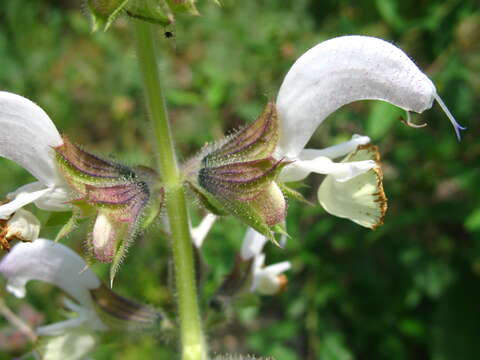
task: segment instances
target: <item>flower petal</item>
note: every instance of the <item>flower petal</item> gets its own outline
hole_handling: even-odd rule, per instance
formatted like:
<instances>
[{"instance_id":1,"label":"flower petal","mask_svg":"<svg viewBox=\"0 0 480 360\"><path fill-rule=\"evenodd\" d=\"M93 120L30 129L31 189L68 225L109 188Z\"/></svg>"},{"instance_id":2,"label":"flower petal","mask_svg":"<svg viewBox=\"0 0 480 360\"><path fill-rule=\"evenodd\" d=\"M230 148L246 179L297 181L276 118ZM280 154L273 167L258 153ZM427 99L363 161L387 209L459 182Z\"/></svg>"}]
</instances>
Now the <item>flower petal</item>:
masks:
<instances>
[{"instance_id":1,"label":"flower petal","mask_svg":"<svg viewBox=\"0 0 480 360\"><path fill-rule=\"evenodd\" d=\"M36 182L27 185L19 189L15 192L15 196L13 200L7 203L0 206L0 219L5 219L9 218L12 214L24 206L28 204L37 200L49 192L50 189L46 188L41 188L43 187L40 183Z\"/></svg>"},{"instance_id":2,"label":"flower petal","mask_svg":"<svg viewBox=\"0 0 480 360\"><path fill-rule=\"evenodd\" d=\"M93 252L95 256L99 261L106 262L111 262L115 255L115 251L117 250L120 233L124 233L126 225L113 220L103 211L99 211L94 224L91 243Z\"/></svg>"},{"instance_id":3,"label":"flower petal","mask_svg":"<svg viewBox=\"0 0 480 360\"><path fill-rule=\"evenodd\" d=\"M270 265L262 269L264 273L269 275L270 276L276 276L290 269L292 264L288 261L283 261L283 262L275 264Z\"/></svg>"},{"instance_id":4,"label":"flower petal","mask_svg":"<svg viewBox=\"0 0 480 360\"><path fill-rule=\"evenodd\" d=\"M39 234L41 225L39 220L30 212L26 210L20 209L15 212L15 214L7 221L7 233L5 234L5 238L14 237L23 241L31 242L37 239Z\"/></svg>"},{"instance_id":5,"label":"flower petal","mask_svg":"<svg viewBox=\"0 0 480 360\"><path fill-rule=\"evenodd\" d=\"M280 263L274 264L261 269L255 276L252 286L251 291L256 291L263 295L275 295L281 290L283 285L286 285L286 278L280 275L291 268L291 264L288 260Z\"/></svg>"},{"instance_id":6,"label":"flower petal","mask_svg":"<svg viewBox=\"0 0 480 360\"><path fill-rule=\"evenodd\" d=\"M211 229L217 218L217 216L213 214L209 213L203 218L201 222L197 227L191 228L190 233L191 231L191 236L193 244L198 248L202 247L203 242Z\"/></svg>"},{"instance_id":7,"label":"flower petal","mask_svg":"<svg viewBox=\"0 0 480 360\"><path fill-rule=\"evenodd\" d=\"M32 243L18 243L0 262L0 273L7 278L7 290L19 297L24 297L26 283L31 280L39 280L53 284L60 288L86 308L92 308L93 306L89 290L99 287L101 283L97 276L88 268L84 260L78 255L67 247L59 243L44 239L38 239Z\"/></svg>"},{"instance_id":8,"label":"flower petal","mask_svg":"<svg viewBox=\"0 0 480 360\"><path fill-rule=\"evenodd\" d=\"M312 160L298 160L286 166L281 172L278 179L283 182L301 181L311 173L331 175L336 181L343 182L347 181L359 175L364 173L377 166L374 160L367 160L337 163L326 157L321 156Z\"/></svg>"},{"instance_id":9,"label":"flower petal","mask_svg":"<svg viewBox=\"0 0 480 360\"><path fill-rule=\"evenodd\" d=\"M72 209L70 202L74 197L74 195L69 187L65 184L63 185L57 185L49 188L48 192L34 202L37 207L43 210L52 211L68 211Z\"/></svg>"},{"instance_id":10,"label":"flower petal","mask_svg":"<svg viewBox=\"0 0 480 360\"><path fill-rule=\"evenodd\" d=\"M253 229L249 227L247 231L243 240L240 256L241 256L242 260L247 261L257 256L261 253L263 248L267 241L268 241L266 237Z\"/></svg>"},{"instance_id":11,"label":"flower petal","mask_svg":"<svg viewBox=\"0 0 480 360\"><path fill-rule=\"evenodd\" d=\"M7 158L19 164L27 170L45 185L49 186L55 184L60 177L54 159L54 151L52 147L60 146L63 142L58 132L53 123L46 113L38 106L29 100L21 96L6 92L0 92L0 126L2 130L0 133L0 156Z\"/></svg>"},{"instance_id":12,"label":"flower petal","mask_svg":"<svg viewBox=\"0 0 480 360\"><path fill-rule=\"evenodd\" d=\"M44 210L53 211L66 211L71 209L71 204L67 203L72 199L72 194L67 185L52 186L47 188L40 182L34 182L22 186L13 192L9 193L7 196L11 201L0 206L0 219L6 219L17 210L30 203L34 202L37 207Z\"/></svg>"},{"instance_id":13,"label":"flower petal","mask_svg":"<svg viewBox=\"0 0 480 360\"><path fill-rule=\"evenodd\" d=\"M303 149L300 153L298 157L302 160L312 160L316 158L321 156L326 157L333 159L345 156L350 153L356 150L358 146L363 145L370 143L370 138L367 136L363 136L356 134L354 134L351 139L351 140L322 149Z\"/></svg>"},{"instance_id":14,"label":"flower petal","mask_svg":"<svg viewBox=\"0 0 480 360\"><path fill-rule=\"evenodd\" d=\"M85 359L85 356L94 348L96 341L94 335L90 330L83 328L73 328L63 334L45 339L40 345L39 350L44 360L62 360L66 359L73 360L80 360Z\"/></svg>"},{"instance_id":15,"label":"flower petal","mask_svg":"<svg viewBox=\"0 0 480 360\"><path fill-rule=\"evenodd\" d=\"M431 107L436 95L435 85L419 69L405 53L394 45L381 39L363 36L343 36L323 42L309 50L298 59L287 74L281 86L276 102L280 125L280 138L275 157L294 158L300 153L316 129L326 117L343 105L359 100L372 99L386 101L406 110L420 113Z\"/></svg>"},{"instance_id":16,"label":"flower petal","mask_svg":"<svg viewBox=\"0 0 480 360\"><path fill-rule=\"evenodd\" d=\"M387 209L387 200L383 188L382 179L383 177L380 166L378 166L345 182L339 182L332 176L327 176L322 183L318 190L318 198L320 203L328 213L340 217L349 219L359 225L373 229L383 224L383 219ZM357 151L346 157L344 161L372 159L379 164L380 159L378 150L374 145L361 146Z\"/></svg>"}]
</instances>

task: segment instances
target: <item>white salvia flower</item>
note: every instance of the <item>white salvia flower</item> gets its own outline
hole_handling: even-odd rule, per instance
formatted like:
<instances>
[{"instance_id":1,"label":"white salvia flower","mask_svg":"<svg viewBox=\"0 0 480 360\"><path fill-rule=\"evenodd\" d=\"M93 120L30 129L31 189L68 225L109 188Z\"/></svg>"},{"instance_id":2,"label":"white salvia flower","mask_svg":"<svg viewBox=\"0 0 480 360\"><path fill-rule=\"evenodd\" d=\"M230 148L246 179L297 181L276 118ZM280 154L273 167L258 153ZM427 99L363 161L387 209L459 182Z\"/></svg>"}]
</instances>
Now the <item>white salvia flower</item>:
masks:
<instances>
[{"instance_id":1,"label":"white salvia flower","mask_svg":"<svg viewBox=\"0 0 480 360\"><path fill-rule=\"evenodd\" d=\"M454 126L458 139L463 128L457 123L436 92L435 86L404 52L392 44L380 39L364 36L344 36L322 42L306 52L296 61L287 74L281 86L276 102L276 106L279 119L280 136L274 157L295 161L283 169L279 179L285 182L302 180L312 172L327 175L329 184L318 193L320 203L332 214L348 218L364 226L373 228L381 223L386 206L383 195L382 201L373 201L379 199L378 194L382 193L378 154L372 148L353 157L353 152L369 143L369 137L354 135L350 141L321 150L303 149L319 125L332 113L341 107L354 101L370 99L389 102L407 111L408 119L411 111L419 113L430 108L436 99ZM335 200L330 191L343 191L342 208L338 209L330 203ZM336 163L331 160L343 156L350 154L342 163ZM371 202L379 204L374 210L374 214L367 219L372 211ZM368 206L364 207L360 201L368 198ZM349 197L355 204L349 210ZM353 180L363 174L369 174L360 179Z\"/></svg>"},{"instance_id":2,"label":"white salvia flower","mask_svg":"<svg viewBox=\"0 0 480 360\"><path fill-rule=\"evenodd\" d=\"M70 200L69 188L57 168L55 161L55 156L53 148L63 144L63 140L48 115L38 106L29 100L21 96L6 92L0 92L0 142L0 155L19 164L39 180L23 186L6 196L12 201L0 206L0 219L6 219L17 210L29 203L34 202L39 208L54 211L61 211L69 208L66 202Z\"/></svg>"},{"instance_id":3,"label":"white salvia flower","mask_svg":"<svg viewBox=\"0 0 480 360\"><path fill-rule=\"evenodd\" d=\"M97 276L88 268L85 262L81 257L64 245L45 239L38 239L31 244L19 243L0 261L0 272L7 280L7 290L18 297L24 297L26 292L25 288L27 281L36 280L44 281L59 287L77 302L74 302L67 298L64 301L64 306L78 316L60 322L40 327L35 330L39 336L46 336L45 340L40 343L39 350L42 355L42 359L50 360L73 359L84 359L85 355L94 347L95 339L92 331L105 331L107 327L100 318L97 313L90 291L101 287L101 283Z\"/></svg>"},{"instance_id":4,"label":"white salvia flower","mask_svg":"<svg viewBox=\"0 0 480 360\"><path fill-rule=\"evenodd\" d=\"M43 334L59 334L66 328L79 326L86 323L94 330L104 330L105 326L97 316L90 292L91 290L99 288L101 284L100 280L86 264L81 257L64 245L41 238L30 244L20 243L13 247L11 251L3 257L0 263L0 272L7 280L7 290L19 298L23 298L26 293L25 286L29 280L38 280L47 282L60 288L78 303L67 302L67 306L78 313L78 317L38 329Z\"/></svg>"},{"instance_id":5,"label":"white salvia flower","mask_svg":"<svg viewBox=\"0 0 480 360\"><path fill-rule=\"evenodd\" d=\"M33 241L37 239L39 234L41 225L39 220L32 213L28 211L23 209L18 209L15 213L7 222L4 230L5 232L4 238L8 240L12 238L16 238L20 240L29 242Z\"/></svg>"},{"instance_id":6,"label":"white salvia flower","mask_svg":"<svg viewBox=\"0 0 480 360\"><path fill-rule=\"evenodd\" d=\"M243 241L240 255L243 261L247 261L253 259L252 270L252 282L250 291L254 292L255 291L263 295L272 295L276 294L286 286L287 281L283 273L291 268L290 262L286 261L268 266L264 266L265 259L265 255L262 251L264 246L268 240L267 238L250 227L246 233Z\"/></svg>"}]
</instances>

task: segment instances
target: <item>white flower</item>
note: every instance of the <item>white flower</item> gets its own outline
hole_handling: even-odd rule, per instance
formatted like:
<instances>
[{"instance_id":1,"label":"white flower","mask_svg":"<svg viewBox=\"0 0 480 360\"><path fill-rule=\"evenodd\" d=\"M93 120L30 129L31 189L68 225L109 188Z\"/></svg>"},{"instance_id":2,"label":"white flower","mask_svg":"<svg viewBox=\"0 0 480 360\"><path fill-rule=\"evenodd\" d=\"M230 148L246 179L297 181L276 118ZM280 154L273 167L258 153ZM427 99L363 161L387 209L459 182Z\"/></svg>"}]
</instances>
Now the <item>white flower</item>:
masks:
<instances>
[{"instance_id":1,"label":"white flower","mask_svg":"<svg viewBox=\"0 0 480 360\"><path fill-rule=\"evenodd\" d=\"M252 270L252 283L250 289L252 292L256 291L263 295L272 295L276 294L284 288L286 284L286 278L283 273L291 268L290 262L286 261L264 267L265 255L262 251L264 246L268 240L267 238L250 227L246 233L243 241L240 256L242 260L247 261L253 259Z\"/></svg>"},{"instance_id":2,"label":"white flower","mask_svg":"<svg viewBox=\"0 0 480 360\"><path fill-rule=\"evenodd\" d=\"M85 262L81 257L64 245L43 239L38 239L31 244L19 243L0 261L0 272L7 280L7 290L18 297L23 298L26 292L25 285L31 280L40 280L57 286L74 299L76 302L66 298L64 304L66 308L77 314L77 316L64 321L40 327L35 330L39 336L48 336L40 344L39 349L43 359L49 360L64 359L82 359L93 347L95 343L94 331L105 331L107 327L97 314L90 291L101 287L101 283L97 276L88 268Z\"/></svg>"},{"instance_id":3,"label":"white flower","mask_svg":"<svg viewBox=\"0 0 480 360\"><path fill-rule=\"evenodd\" d=\"M54 211L60 211L69 209L69 205L65 203L70 200L70 193L69 188L57 168L55 161L55 156L53 148L63 144L63 140L48 115L39 107L29 100L18 95L6 92L0 92L0 126L2 130L0 134L0 155L17 163L30 172L38 181L25 185L6 196L12 201L0 206L0 219L6 219L17 210L29 203L34 202L39 208Z\"/></svg>"},{"instance_id":4,"label":"white flower","mask_svg":"<svg viewBox=\"0 0 480 360\"><path fill-rule=\"evenodd\" d=\"M318 198L327 211L335 215L348 218L364 226L373 228L381 224L386 207L386 200L381 187L381 173L379 167L379 157L376 148L366 146L370 141L369 137L354 135L350 141L321 150L311 149L303 149L317 128L329 115L341 107L354 101L370 99L387 101L407 111L407 118L412 111L419 113L430 108L436 99L454 126L457 136L463 128L457 123L437 94L434 84L419 69L404 52L392 44L377 38L362 36L344 36L322 42L306 52L296 61L287 74L280 88L276 103L280 127L280 139L274 157L295 161L285 167L280 176L280 180L285 182L302 180L311 173L325 174L328 184L319 189ZM341 163L336 163L331 160L348 155Z\"/></svg>"},{"instance_id":5,"label":"white flower","mask_svg":"<svg viewBox=\"0 0 480 360\"><path fill-rule=\"evenodd\" d=\"M26 293L25 285L31 280L40 280L55 285L61 289L78 303L78 305L70 301L66 303L67 307L76 312L78 316L74 318L38 329L39 333L56 335L63 332L66 328L77 327L86 323L94 330L104 330L105 326L97 315L90 291L101 286L100 280L87 266L85 262L81 257L64 245L45 239L38 239L30 244L20 243L13 247L11 251L3 257L0 263L0 272L7 280L7 290L19 298L23 298Z\"/></svg>"},{"instance_id":6,"label":"white flower","mask_svg":"<svg viewBox=\"0 0 480 360\"><path fill-rule=\"evenodd\" d=\"M77 316L64 321L37 328L38 335L63 336L73 331L103 331L113 328L120 328L130 330L149 327L163 317L160 313L153 309L123 298L106 287L87 265L83 258L66 246L47 239L38 239L31 244L19 243L5 256L0 260L0 272L7 280L7 290L18 297L23 298L26 293L26 284L31 280L38 280L52 284L60 288L75 301L68 299L64 301L65 307L77 314Z\"/></svg>"}]
</instances>

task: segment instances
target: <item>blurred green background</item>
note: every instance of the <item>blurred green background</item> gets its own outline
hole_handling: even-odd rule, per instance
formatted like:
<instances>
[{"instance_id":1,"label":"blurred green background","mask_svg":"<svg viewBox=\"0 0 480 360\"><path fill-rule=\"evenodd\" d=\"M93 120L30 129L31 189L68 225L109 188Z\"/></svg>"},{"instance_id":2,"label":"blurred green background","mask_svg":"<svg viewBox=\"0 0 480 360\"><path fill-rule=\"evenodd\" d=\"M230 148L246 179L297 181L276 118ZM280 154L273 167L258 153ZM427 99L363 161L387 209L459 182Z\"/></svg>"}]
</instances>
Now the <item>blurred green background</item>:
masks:
<instances>
[{"instance_id":1,"label":"blurred green background","mask_svg":"<svg viewBox=\"0 0 480 360\"><path fill-rule=\"evenodd\" d=\"M229 321L207 331L213 352L251 353L283 360L418 359L448 360L479 359L480 343L480 143L477 138L480 128L480 10L476 0L388 0L336 1L302 0L222 1L221 8L210 1L199 0L200 17L178 17L176 25L158 30L169 105L180 158L185 160L204 144L256 118L267 101L274 98L284 76L298 55L322 40L345 34L365 34L391 40L407 52L435 83L439 93L460 122L468 128L459 144L448 121L437 105L416 119L430 123L423 129L410 129L398 121L403 111L381 102L358 102L344 107L323 124L311 141L312 147L324 147L349 139L352 133L367 134L381 150L385 173L384 186L390 203L384 226L372 232L345 220L331 217L320 208L290 201L287 227L292 238L284 250L267 245L267 264L290 259L293 265L288 291L274 297L244 296L223 314ZM134 164L155 165L134 49L132 31L127 18L119 19L108 32L92 33L85 6L76 1L3 0L0 8L0 89L21 94L37 102L50 115L61 132L95 152ZM136 241L117 277L115 289L121 294L172 311L174 304L169 288L168 241L162 236L160 223ZM92 358L97 359L176 359L176 338L162 334L104 334ZM210 268L204 291L211 292L229 270L246 228L233 218L218 222L204 245L205 258ZM32 283L26 300L16 300L2 289L1 295L15 311L37 311L38 322L49 323L62 319L61 293L53 287ZM0 196L33 179L17 165L0 158ZM30 344L11 340L7 322L0 318L0 359L10 359L30 351ZM80 251L89 225L88 221L62 242ZM42 236L54 236L62 217L36 212L46 223ZM321 176L311 176L302 192L313 202ZM106 280L108 267L95 263L94 270ZM195 222L199 219L199 208L192 207ZM172 30L174 38L166 39L163 32ZM33 309L23 309L28 302Z\"/></svg>"}]
</instances>

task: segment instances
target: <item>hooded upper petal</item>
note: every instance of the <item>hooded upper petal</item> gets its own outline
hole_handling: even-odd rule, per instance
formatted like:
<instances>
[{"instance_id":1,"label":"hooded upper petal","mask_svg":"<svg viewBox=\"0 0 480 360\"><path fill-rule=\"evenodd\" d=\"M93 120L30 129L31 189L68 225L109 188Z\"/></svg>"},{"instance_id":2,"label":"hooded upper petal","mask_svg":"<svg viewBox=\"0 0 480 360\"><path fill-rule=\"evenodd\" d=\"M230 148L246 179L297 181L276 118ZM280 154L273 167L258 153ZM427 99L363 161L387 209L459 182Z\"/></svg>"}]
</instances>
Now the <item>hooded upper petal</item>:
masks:
<instances>
[{"instance_id":1,"label":"hooded upper petal","mask_svg":"<svg viewBox=\"0 0 480 360\"><path fill-rule=\"evenodd\" d=\"M53 147L60 146L63 142L61 137L53 123L49 117L41 108L31 101L21 96L6 92L0 92L0 126L2 130L0 133L0 156L7 158L19 164L27 170L46 186L54 185L58 182L59 176L54 158L54 152Z\"/></svg>"},{"instance_id":2,"label":"hooded upper petal","mask_svg":"<svg viewBox=\"0 0 480 360\"><path fill-rule=\"evenodd\" d=\"M313 133L326 117L342 106L357 100L373 99L386 101L406 110L420 113L432 106L433 101L437 96L434 84L419 69L405 53L394 45L381 39L364 36L343 36L322 42L306 52L293 65L282 83L276 102L280 126L280 137L276 152L277 157L295 158L305 146Z\"/></svg>"},{"instance_id":3,"label":"hooded upper petal","mask_svg":"<svg viewBox=\"0 0 480 360\"><path fill-rule=\"evenodd\" d=\"M87 266L84 260L78 255L67 247L59 243L44 239L38 239L32 243L18 243L0 262L0 273L7 278L7 290L11 292L18 297L23 297L25 294L25 286L28 281L33 280L39 280L50 283L59 287L83 306L89 308L93 308L90 290L98 288L101 284L98 278Z\"/></svg>"}]
</instances>

